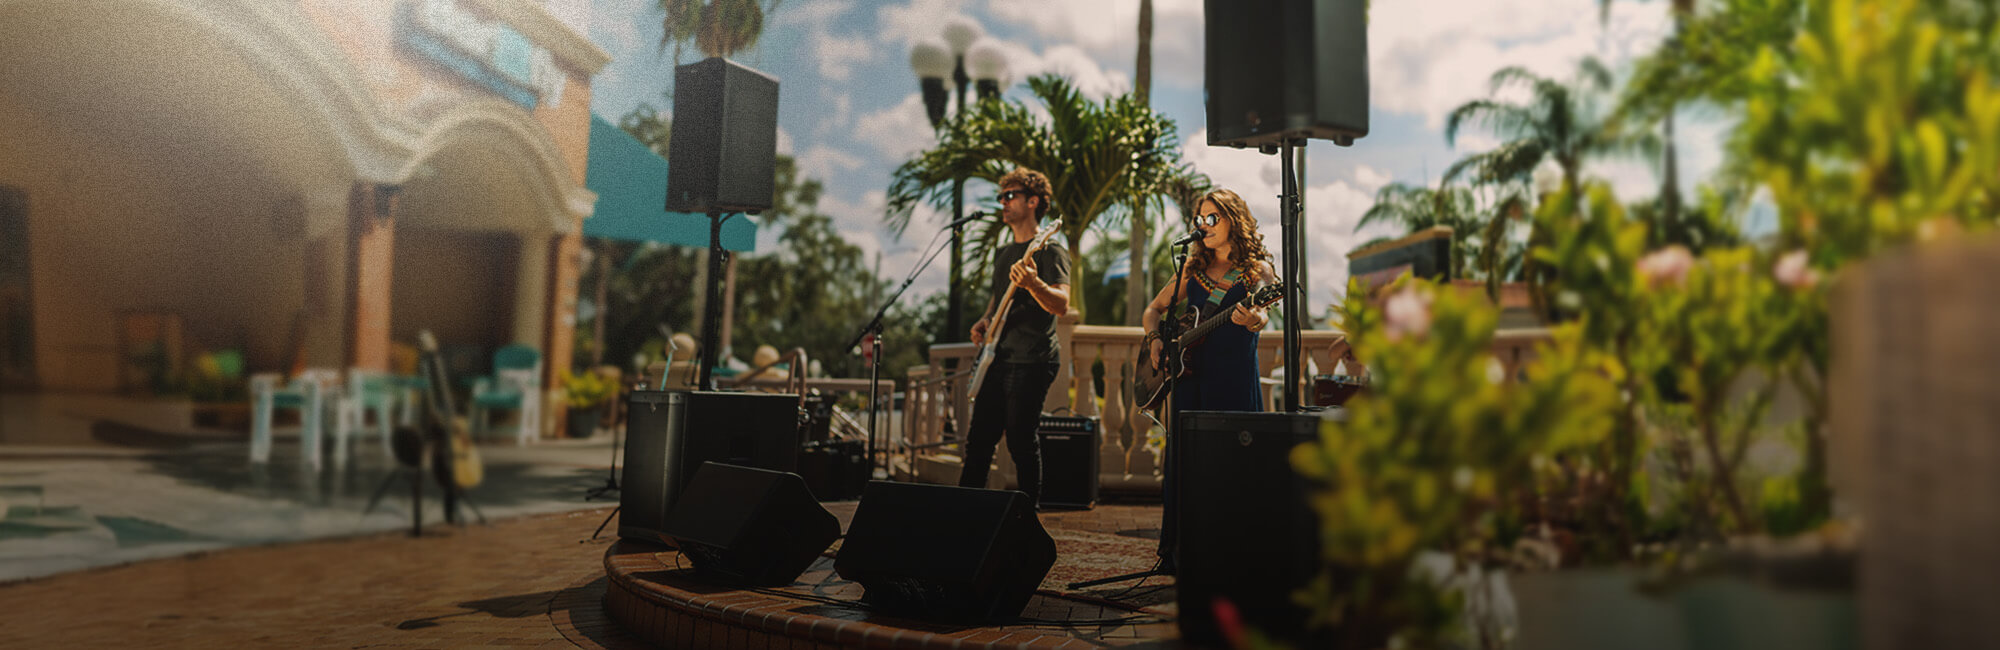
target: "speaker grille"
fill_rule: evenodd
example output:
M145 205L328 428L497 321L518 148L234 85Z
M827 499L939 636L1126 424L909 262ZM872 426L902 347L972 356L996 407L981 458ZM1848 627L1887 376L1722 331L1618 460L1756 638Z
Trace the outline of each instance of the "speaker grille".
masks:
M771 207L773 201L778 79L718 56L676 68L673 119L669 164L666 209L671 212L757 212Z

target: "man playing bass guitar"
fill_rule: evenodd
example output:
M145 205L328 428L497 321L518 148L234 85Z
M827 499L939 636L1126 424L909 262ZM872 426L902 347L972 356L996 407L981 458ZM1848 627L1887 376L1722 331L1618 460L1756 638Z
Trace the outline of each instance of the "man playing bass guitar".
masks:
M1038 226L1049 209L1050 182L1042 173L1019 167L1000 178L1000 216L1011 231L1012 242L995 252L992 296L984 315L969 331L973 342L981 345L992 339L992 362L974 370L991 376L974 377L973 411L964 446L964 461L959 486L985 487L993 455L1003 433L1016 466L1020 489L1038 504L1041 491L1041 461L1036 433L1045 396L1058 371L1059 353L1056 336L1056 316L1067 312L1069 297L1069 255L1047 232L1037 237Z

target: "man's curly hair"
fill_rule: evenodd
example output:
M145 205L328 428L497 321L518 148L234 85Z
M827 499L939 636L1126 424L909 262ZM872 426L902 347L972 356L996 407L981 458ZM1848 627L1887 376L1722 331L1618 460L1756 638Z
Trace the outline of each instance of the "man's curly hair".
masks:
M1011 185L1016 186L1039 199L1037 204L1036 217L1038 221L1045 216L1050 206L1051 183L1045 175L1037 171L1023 167L1017 167L999 179L998 184L1003 189Z

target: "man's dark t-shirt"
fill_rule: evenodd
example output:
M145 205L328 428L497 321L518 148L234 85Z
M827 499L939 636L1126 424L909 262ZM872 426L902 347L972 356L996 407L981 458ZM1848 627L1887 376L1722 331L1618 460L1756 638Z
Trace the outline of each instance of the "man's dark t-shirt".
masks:
M1037 304L1029 290L1024 287L1016 290L1003 326L996 328L989 326L989 337L998 332L995 361L1015 363L1059 362L1054 316ZM1040 279L1051 285L1068 284L1070 269L1068 252L1057 241L1051 241L1034 255ZM998 249L992 271L993 285L989 293L993 298L993 307L997 308L1002 294L1010 284L1009 271L1028 248L1030 242L1016 242Z

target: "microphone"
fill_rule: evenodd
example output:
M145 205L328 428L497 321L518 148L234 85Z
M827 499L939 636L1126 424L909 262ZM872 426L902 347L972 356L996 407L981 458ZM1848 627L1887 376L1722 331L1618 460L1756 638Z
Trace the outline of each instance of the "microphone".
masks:
M945 226L945 230L957 227L973 221L981 220L991 216L986 212L982 210L975 210L973 213L963 218L952 221Z
M1206 237L1207 235L1206 231L1199 228L1196 228L1185 236L1173 242L1171 245L1176 246L1180 246L1185 245Z

